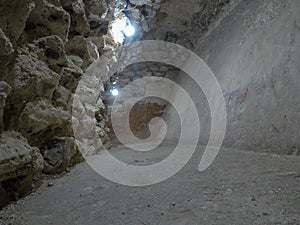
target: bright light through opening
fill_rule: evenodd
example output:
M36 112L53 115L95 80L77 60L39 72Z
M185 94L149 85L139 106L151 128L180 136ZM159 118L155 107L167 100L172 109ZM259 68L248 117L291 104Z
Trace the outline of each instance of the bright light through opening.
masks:
M134 35L135 33L135 28L130 24L128 24L124 29L123 31L126 36L129 37Z
M111 93L113 96L118 96L119 95L119 91L117 89L113 89L112 88Z
M128 37L133 36L135 33L135 29L130 22L126 17L116 19L112 25L112 30L111 30L114 41L119 43L123 43L125 39L125 35Z

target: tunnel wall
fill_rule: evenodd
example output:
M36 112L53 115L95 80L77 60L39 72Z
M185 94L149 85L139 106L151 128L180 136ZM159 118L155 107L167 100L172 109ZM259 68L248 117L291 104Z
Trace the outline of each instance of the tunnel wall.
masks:
M264 151L283 154L297 154L300 144L300 50L300 1L290 0L258 0L250 1L244 0L213 30L202 40L199 40L199 46L195 51L208 65L216 75L224 94L227 111L227 129L223 145L247 150ZM207 102L200 88L182 72L176 81L184 87L193 99L198 109L201 125L200 143L205 144L208 139L210 128L210 112ZM165 116L169 130L167 140L176 142L180 133L180 123L174 120L176 111L169 109ZM173 93L174 101L181 101L184 105L184 100L177 97L175 90Z

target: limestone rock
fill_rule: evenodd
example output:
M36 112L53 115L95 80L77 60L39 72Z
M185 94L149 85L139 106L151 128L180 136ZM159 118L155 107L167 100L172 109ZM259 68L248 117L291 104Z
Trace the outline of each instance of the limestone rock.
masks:
M15 72L16 80L15 78L14 89L12 99L15 107L14 110L21 108L24 103L29 102L36 98L43 98L52 99L52 96L57 87L59 83L60 76L56 73L49 69L45 63L39 60L32 56L25 53L21 53L16 59Z
M2 74L4 68L10 63L13 57L14 53L14 51L13 46L10 40L2 30L0 28L0 70ZM3 76L1 75L0 75L1 78Z
M104 46L103 51L109 51L113 49L117 48L118 45L117 44L114 40L111 34L105 34L107 35L103 35L104 42Z
M60 37L55 35L54 36L50 36L41 38L28 45L31 52L37 55L38 59L46 63L49 67L51 69L56 72L60 72L61 68L64 66L68 66L68 62L64 48L64 44Z
M48 0L48 2L58 7L61 7L62 6L60 0Z
M101 55L105 53L104 48L104 40L103 36L95 36L87 38L91 41L97 46L99 54Z
M90 36L95 36L107 34L108 30L109 22L107 18L105 18L107 15L109 10L109 6L106 1L96 0L84 0L86 12L87 19L90 25L91 33L90 31Z
M82 36L76 36L68 41L65 46L67 54L70 55L74 55L78 56L83 60L83 64L81 68L84 70L88 68L89 65L99 58L99 53L96 45L87 39Z
M72 55L70 55L67 57L69 62L74 65L80 68L82 68L83 64L83 62L82 58L78 57L80 56Z
M97 16L102 17L108 12L108 6L106 2L101 0L83 0L85 4L85 8L87 16L93 14Z
M23 176L31 175L41 171L43 168L43 159L37 148L30 147L26 139L22 137L19 133L13 132L5 132L1 135L0 150L0 181L18 177Z
M70 113L60 108L56 108L52 105L50 101L46 100L38 100L33 102L27 103L24 109L18 119L16 123L15 128L23 134L28 140L30 144L37 147L41 147L45 143L49 142L51 140L55 137L70 136L72 135L72 131Z
M60 85L71 91L73 93L75 92L77 85L79 81L83 74L82 70L79 68L75 66L71 67L64 67L61 72L61 74Z
M55 92L54 91L53 101L53 105L56 107L62 107L66 110L71 109L72 103L72 95L71 91L60 85L59 85Z
M11 90L11 88L6 82L2 81L0 81L0 133L2 132L3 126L3 116L5 104L6 99Z
M26 139L22 137L19 133L13 132L4 132L0 138L0 200L0 208L2 207L10 201L15 200L27 194L32 188L33 182L32 177L43 170L43 159L38 149L30 146L29 145Z
M90 25L90 29L91 29L90 35L93 36L104 35L108 33L109 21L98 16L93 14L90 14L87 19Z
M31 11L34 9L35 5L33 1L34 0L1 0L0 5L0 27L6 35L10 38L11 42L15 45L17 41L22 33L25 27L27 19Z
M71 21L70 34L75 35L81 34L82 35L88 35L90 28L85 12L85 6L83 1L81 0L61 0L62 5L65 10L70 13L71 17Z
M149 5L151 5L152 1L150 0L130 0L129 2L132 4L140 6L148 4Z
M34 184L33 183L33 177L32 175L28 175L26 176L22 176L6 180L1 182L0 185L0 200L1 198L0 205L0 209L11 201L15 201L29 193L32 189Z
M55 35L59 36L64 42L67 40L70 24L70 15L61 7L56 6L52 4L46 0L35 0L36 4L36 8L32 11L27 21L25 31L22 36L22 42L25 44L29 42L39 38L48 36Z
M41 152L43 152L44 162L44 172L49 174L53 174L60 173L64 171L69 167L77 163L82 161L83 159L75 142L74 138L70 137L60 137L62 138L57 138L50 141L47 145L46 149Z

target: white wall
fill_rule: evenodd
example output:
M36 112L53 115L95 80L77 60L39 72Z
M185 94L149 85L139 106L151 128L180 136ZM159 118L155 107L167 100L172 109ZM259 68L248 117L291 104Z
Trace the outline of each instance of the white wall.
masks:
M199 46L196 51L214 72L223 90L226 102L228 117L227 131L224 143L227 146L258 151L268 151L289 154L296 151L300 146L300 14L300 0L254 0L250 1L244 0L233 10L215 30L211 32ZM210 120L208 105L201 91L194 82L182 73L178 79L178 83L187 90L192 97L198 108L201 122L201 143L205 143L209 134ZM175 141L180 131L179 121L175 120L176 116L174 110L169 110L166 116L169 131L168 140ZM184 104L184 99L177 99Z

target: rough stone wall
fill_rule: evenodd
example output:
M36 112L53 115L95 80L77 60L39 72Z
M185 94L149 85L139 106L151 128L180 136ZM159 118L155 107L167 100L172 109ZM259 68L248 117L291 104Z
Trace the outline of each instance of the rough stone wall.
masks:
M97 46L89 39L91 31L96 35L100 34L89 24L93 23L88 19L92 12L88 10L82 0L5 0L0 2L0 115L0 133L1 137L0 148L0 188L1 206L6 203L2 199L8 200L19 197L31 189L33 175L42 171L52 174L61 172L82 160L82 158L74 141L71 125L71 115L72 95L85 69L100 56ZM87 6L91 9L93 3L100 4L101 1L87 1ZM104 12L95 12L95 18L100 18Z
M9 187L17 186L23 182L26 187L31 187L31 176L42 171L51 174L62 172L82 159L74 140L71 124L71 109L73 98L78 82L87 68L105 52L118 46L113 40L110 30L113 21L125 6L126 1L117 3L113 0L4 0L0 2L0 133L1 137L0 148L0 197L8 200L18 195L18 190L10 190ZM129 6L132 22L143 22L143 28L139 27L140 35L155 14L158 3L131 1ZM102 126L99 126L97 132L104 143L109 142L107 123L107 108L100 99L96 116ZM145 8L152 12L150 16L135 17ZM141 37L136 35L135 40Z
M256 1L242 1L226 19L201 42L196 51L211 68L215 74L224 92L227 108L227 132L223 143L227 146L256 151L265 151L283 154L297 154L300 146L300 135L299 131L300 123L299 117L300 107L299 77L300 71L299 62L300 54L300 16L300 2L291 0L258 0ZM201 121L201 143L207 143L210 127L210 113L207 102L200 89L185 75L181 74L178 81L189 93L197 104ZM181 128L174 121L169 127L172 133L169 138L174 140ZM165 118L169 121L173 121L174 112L170 111Z

